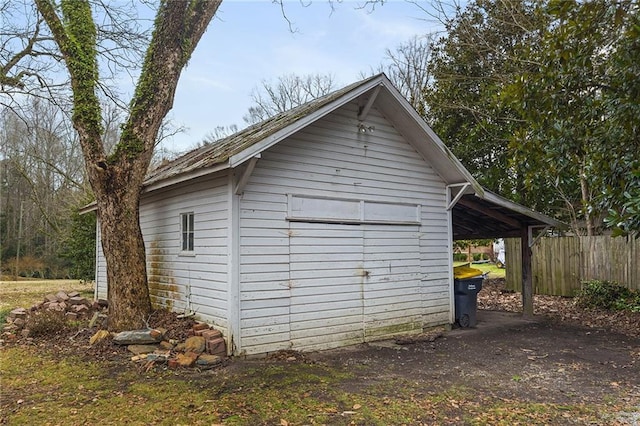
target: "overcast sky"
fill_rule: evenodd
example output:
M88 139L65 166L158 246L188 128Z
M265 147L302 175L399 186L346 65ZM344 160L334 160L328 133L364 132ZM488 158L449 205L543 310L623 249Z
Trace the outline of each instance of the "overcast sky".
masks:
M246 126L242 118L251 104L250 91L264 80L273 80L284 74L330 73L334 76L338 87L360 80L360 73L369 73L383 61L386 49L392 49L416 35L424 35L438 28L416 4L401 0L386 1L373 10L357 8L362 2L350 1L336 2L333 12L327 0L315 0L305 7L298 1L285 1L285 12L295 31L290 31L288 22L283 16L279 6L268 1L251 1L225 0L194 53L178 85L174 106L170 116L174 123L186 127L187 131L171 138L162 145L167 149L181 152L191 148L216 127L235 124L241 129Z

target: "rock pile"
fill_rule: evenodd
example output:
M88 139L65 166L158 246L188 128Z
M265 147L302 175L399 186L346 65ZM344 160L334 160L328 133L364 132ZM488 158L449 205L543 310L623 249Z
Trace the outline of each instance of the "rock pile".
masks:
M190 332L191 336L182 342L164 338L167 330L161 328L125 331L113 335L113 344L126 345L128 350L133 354L131 361L144 363L147 370L157 364L167 364L169 368L188 367L196 367L204 369L212 368L221 364L227 355L226 344L221 332L204 323L196 323ZM94 344L110 335L103 330L99 330L90 340L90 344Z
M100 313L107 308L107 301L100 299L96 301L89 301L87 298L81 297L80 293L73 291L68 293L63 291L60 291L55 294L47 294L42 301L34 305L30 309L20 308L16 308L11 311L6 319L6 324L3 328L3 333L16 334L20 333L24 337L28 337L30 332L28 327L29 323L29 319L32 315L44 312L58 312L63 313L66 320L76 320L88 318L97 313Z

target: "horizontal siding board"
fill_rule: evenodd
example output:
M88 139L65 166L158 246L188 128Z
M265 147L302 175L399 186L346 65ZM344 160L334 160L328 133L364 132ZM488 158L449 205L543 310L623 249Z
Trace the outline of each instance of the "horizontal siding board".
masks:
M241 321L245 319L271 318L281 316L285 318L289 318L289 308L288 304L284 305L276 306L271 306L267 308L263 309L241 309Z
M341 307L334 309L326 309L318 311L309 311L291 312L290 318L292 326L296 323L301 322L305 322L311 320L329 320L333 318L344 318L352 316L358 316L362 319L362 307L360 306L349 308Z

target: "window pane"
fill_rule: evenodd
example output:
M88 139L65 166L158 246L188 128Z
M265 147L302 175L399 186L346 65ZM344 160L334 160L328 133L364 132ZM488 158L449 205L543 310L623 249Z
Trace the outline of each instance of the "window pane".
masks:
M194 251L194 213L182 213L180 222L181 230L181 245L182 251Z

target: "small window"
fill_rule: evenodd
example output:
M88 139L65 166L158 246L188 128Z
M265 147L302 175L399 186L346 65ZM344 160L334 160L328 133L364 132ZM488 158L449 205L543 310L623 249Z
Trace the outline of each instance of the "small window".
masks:
M194 251L194 212L181 214L181 233L182 251L187 251L191 252Z

